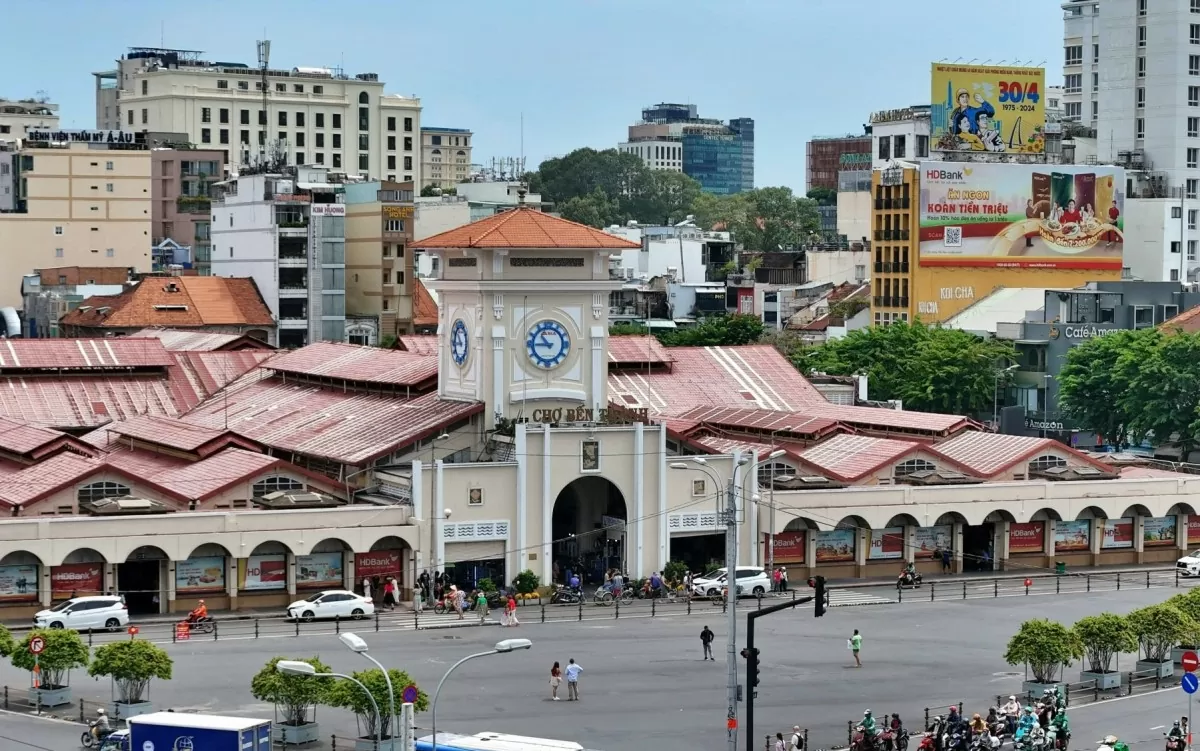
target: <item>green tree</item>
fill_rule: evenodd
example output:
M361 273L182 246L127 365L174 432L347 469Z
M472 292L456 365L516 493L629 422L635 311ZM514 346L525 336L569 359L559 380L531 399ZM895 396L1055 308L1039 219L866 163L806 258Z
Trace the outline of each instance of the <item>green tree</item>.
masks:
M794 195L791 189L786 187L767 187L728 196L701 194L692 205L698 226L706 228L720 224L733 233L734 239L742 244L744 249L751 252L772 252L796 246L818 230L819 220L816 201Z
M1135 350L1142 352L1147 341L1146 333L1153 330L1145 329L1139 331L1122 331L1104 336L1092 338L1068 350L1064 364L1057 379L1059 404L1062 412L1078 421L1104 439L1106 443L1117 446L1124 445L1128 440L1131 418L1121 402L1130 389L1129 380L1135 370L1135 360L1125 357L1125 353Z
M693 204L701 194L701 186L696 180L682 173L663 170L653 170L648 173L644 182L644 190L632 202L630 208L634 218L641 222L652 224L675 224L685 219L692 211Z
M1053 683L1057 681L1060 667L1080 656L1082 651L1076 635L1062 624L1045 619L1034 619L1024 622L1008 643L1004 658L1007 663L1014 666L1027 665L1038 683Z
M1134 439L1139 441L1152 436L1158 444L1176 440L1184 457L1197 446L1197 436L1200 432L1200 335L1185 333L1165 335L1157 329L1148 329L1138 341L1138 346L1123 355L1131 374L1128 390L1122 395L1118 405L1129 415L1129 428Z
M0 623L0 657L8 657L12 652L15 647L15 643L9 630Z
M105 644L97 648L88 669L88 674L94 677L105 676L111 678L117 686L120 703L135 704L143 701L150 681L155 678L162 680L171 680L173 661L165 650L144 639L130 639Z
M547 159L540 165L536 176L531 176L529 182L545 199L553 201L563 209L572 199L589 196L598 190L616 205L617 217L608 221L621 221L636 217L628 214L646 190L650 172L636 155L611 149L600 151L589 148L580 148L562 157Z
M539 577L531 570L527 569L522 571L514 578L512 583L514 588L518 593L525 594L535 593L540 585Z
M807 191L806 197L814 201L819 205L824 206L829 206L836 205L837 201L837 191L829 188L821 187L815 187Z
M18 643L11 653L11 663L18 669L32 672L35 665L35 657L29 650L30 640L37 636L44 640L45 648L36 660L41 674L41 686L45 689L56 689L66 687L69 670L86 667L89 660L89 651L76 631L63 629L35 629L26 634L25 638Z
M762 319L752 315L735 314L707 318L696 324L673 330L666 330L659 338L665 346L734 346L757 343L762 337L765 329Z
M648 336L649 330L646 326L635 323L623 321L619 321L610 326L610 336Z
M385 740L391 737L391 719L388 715L390 703L387 685L383 672L377 668L353 673L352 677L362 683L374 698L383 717L378 722L370 701L359 686L348 680L337 680L330 688L326 701L329 706L346 709L357 715L361 727L365 728L364 738ZM406 672L391 668L388 672L392 687L394 703L398 708L404 701L402 693L405 687L416 684ZM425 711L428 706L429 697L424 691L418 691L418 699L415 703L416 711Z
M681 561L671 560L663 567L663 576L666 581L676 583L682 583L687 570L687 564Z
M283 714L285 726L302 726L310 721L311 711L316 705L329 703L330 691L334 684L334 678L286 674L277 669L278 662L287 659L295 659L313 666L318 673L328 673L331 669L317 658L294 658L274 657L252 678L250 688L251 695L261 701L273 703Z
M1151 662L1165 662L1169 658L1171 649L1182 641L1189 639L1195 633L1195 622L1180 609L1171 604L1161 603L1132 611L1127 617L1130 627L1138 642L1142 659Z
M1088 671L1095 673L1107 673L1111 671L1114 658L1121 653L1132 652L1138 648L1138 641L1131 628L1127 618L1113 613L1103 613L1098 615L1084 617L1074 624L1072 629L1081 649L1082 655L1088 666Z
M583 224L598 228L603 228L617 222L619 215L619 210L616 204L600 188L596 188L592 193L571 198L559 206L559 212L563 218Z

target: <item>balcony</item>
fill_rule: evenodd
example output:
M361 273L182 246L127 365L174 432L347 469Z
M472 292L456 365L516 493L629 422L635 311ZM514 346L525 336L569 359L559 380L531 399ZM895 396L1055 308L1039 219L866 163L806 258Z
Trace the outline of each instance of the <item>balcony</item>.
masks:
M896 208L901 209L910 209L910 198L904 197L896 200Z
M874 271L877 273L882 273L884 264L881 262L875 262L874 267Z
M177 205L177 209L180 213L191 214L209 214L211 210L211 201L209 197L205 196L179 196L176 201Z
M909 306L909 298L906 296L901 296L903 297L894 298L895 303L897 307L906 308Z
M286 318L281 315L278 324L279 329L296 330L308 330L308 322L306 318Z
M872 300L873 306L878 307L883 307L883 296L874 296Z
M308 226L308 218L304 213L291 211L293 212L278 211L276 213L275 222L280 230L306 230Z
M883 273L892 273L893 269L893 264L889 262L883 262L883 263L878 265L882 266L882 269L876 269Z
M901 262L903 263L897 264L899 273L909 273L909 262Z
M877 241L881 241L885 239L884 234L885 230L877 229L874 232L874 239Z
M908 241L910 238L910 231L906 229L896 231L898 235L898 239L902 241Z

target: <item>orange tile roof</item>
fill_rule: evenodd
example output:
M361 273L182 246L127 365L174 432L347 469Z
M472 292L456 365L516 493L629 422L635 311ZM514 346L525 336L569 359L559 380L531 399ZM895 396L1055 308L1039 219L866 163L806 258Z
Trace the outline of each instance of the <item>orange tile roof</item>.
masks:
M96 296L83 301L79 307L64 316L60 325L90 328L166 327L181 328L214 325L250 325L273 326L274 321L253 279L204 276L171 277L148 277L116 296ZM165 306L180 307L167 310Z
M1183 312L1159 325L1160 329L1167 333L1174 332L1194 333L1200 330L1200 306L1197 306Z
M414 286L413 324L416 327L428 327L438 325L439 309L428 290L423 280L415 279Z
M589 226L552 216L529 206L520 207L494 215L413 243L416 249L501 248L634 249L640 245Z

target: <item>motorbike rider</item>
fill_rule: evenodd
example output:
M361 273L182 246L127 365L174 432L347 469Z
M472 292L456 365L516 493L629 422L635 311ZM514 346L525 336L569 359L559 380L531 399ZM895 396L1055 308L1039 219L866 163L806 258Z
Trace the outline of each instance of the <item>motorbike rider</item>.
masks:
M892 713L888 726L893 733L897 735L901 733L903 729L903 725L898 713Z
M1055 747L1066 751L1069 745L1070 735L1068 716L1066 712L1059 712L1051 726L1053 732L1052 741Z
M1185 735L1182 729L1180 721L1176 720L1173 724L1172 728L1167 734L1168 741L1167 746L1168 749L1181 749L1183 746L1183 740Z
M1000 708L1000 713L1003 717L1006 723L1007 729L1007 733L1012 736L1015 732L1017 723L1021 714L1021 706L1017 701L1015 695L1010 695L1007 702Z
M1032 706L1026 706L1018 721L1014 737L1015 741L1022 741L1033 729L1038 727L1038 720L1035 714Z
M914 581L916 573L915 564L910 561L905 566L902 572L901 576L905 584L910 584Z
M988 729L988 725L984 721L979 713L974 713L973 717L969 724L968 729L972 738L986 733Z
M197 607L190 612L188 618L188 622L195 623L200 621L208 617L208 611L204 600L202 599L198 601Z
M98 741L102 739L106 736L112 733L112 731L107 714L103 708L97 709L97 718L92 724L92 733L94 738Z

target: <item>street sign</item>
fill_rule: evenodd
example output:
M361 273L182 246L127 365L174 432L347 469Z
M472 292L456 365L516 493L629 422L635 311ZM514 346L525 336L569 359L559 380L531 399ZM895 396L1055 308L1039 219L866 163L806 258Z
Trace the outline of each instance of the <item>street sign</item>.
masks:
M1027 588L1031 587L1033 582L1031 578L1026 578L1024 581L1024 586Z
M29 650L31 654L38 655L44 651L46 644L43 637L35 636L29 641Z
M182 641L189 640L190 636L190 625L186 622L181 622L176 624L175 629L175 637L176 641Z
M139 632L139 628L136 626L131 626L127 629L127 633L132 637L130 638L135 637Z
M1188 694L1194 694L1200 687L1200 681L1194 673L1186 673L1182 676L1181 683L1182 689Z
M419 693L418 688L414 685L407 685L402 691L402 702L416 704L419 698Z
M1200 658L1195 651L1185 651L1181 656L1181 664L1184 670L1189 673L1194 672L1200 667Z

